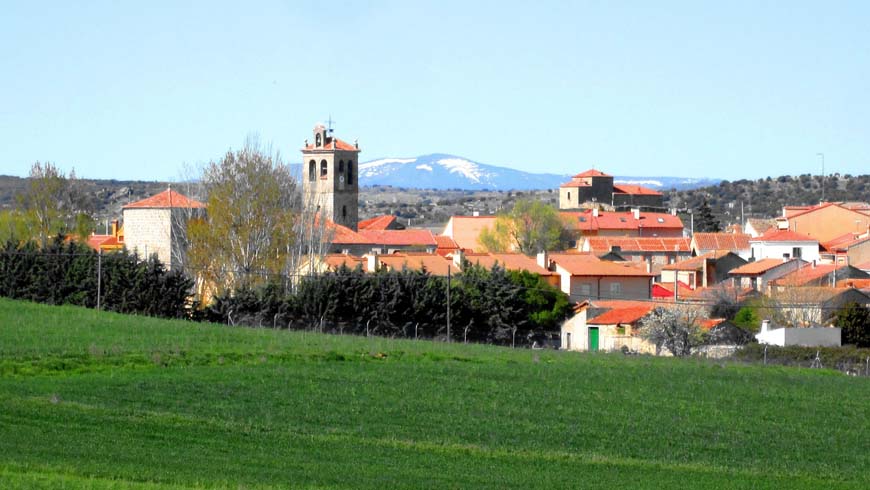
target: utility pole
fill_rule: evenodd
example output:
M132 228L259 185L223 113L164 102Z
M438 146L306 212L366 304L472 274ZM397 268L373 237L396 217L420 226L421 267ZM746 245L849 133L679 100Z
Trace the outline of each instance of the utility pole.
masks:
M447 284L447 315L446 319L447 335L447 340L448 344L451 340L450 333L451 307L451 267L448 263Z
M824 153L816 153L818 154L816 155L821 157L822 173L822 182L821 186L822 194L821 201L824 202L825 198L825 157Z
M101 309L101 268L102 248L98 251L97 274L97 290L96 307L97 311Z

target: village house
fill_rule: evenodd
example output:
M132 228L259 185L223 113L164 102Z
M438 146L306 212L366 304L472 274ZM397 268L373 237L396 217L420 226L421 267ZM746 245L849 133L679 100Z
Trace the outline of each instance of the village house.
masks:
M629 262L618 262L604 261L590 254L568 253L538 254L538 263L544 268L557 273L560 277L560 289L567 294L572 301L580 301L586 299L650 299L653 275L642 266Z
M806 267L802 267L770 282L770 288L785 287L808 286L835 286L840 280L859 279L865 279L870 278L869 274L857 268L841 264L817 264L811 263Z
M750 288L762 293L766 292L768 283L802 267L807 267L809 263L800 259L763 259L748 263L744 265L731 270L728 274L734 282L734 286L741 289Z
M759 237L751 238L749 242L751 251L751 259L759 260L764 259L788 259L792 258L801 259L810 262L818 262L820 257L818 240L802 233L786 230L772 230Z
M496 216L452 216L448 221L441 235L448 237L453 240L458 247L467 252L486 252L485 247L479 243L478 239L484 228L492 228L496 220Z
M574 248L579 246L581 239L592 236L629 237L638 237L653 238L670 237L679 238L683 236L683 223L679 217L668 213L643 212L637 209L625 212L618 212L602 211L597 208L580 211L560 211L566 235L570 241L569 247Z
M856 207L852 209L840 204L827 202L816 206L787 206L783 208L783 216L776 218L778 229L802 233L815 239L820 242L828 242L849 232L858 233L866 233L870 228L870 214L863 212L861 207Z
M718 250L706 253L702 255L676 263L664 266L661 271L660 283L671 284L677 282L685 284L691 289L704 288L717 284L729 278L729 272L738 267L745 265L747 261L731 251L725 250Z
M108 252L122 250L124 247L124 234L123 227L119 226L119 220L112 220L110 231L106 234L97 234L93 233L86 239L86 245L97 252Z
M739 233L718 233L698 232L693 235L691 242L691 248L694 255L699 256L713 252L724 251L732 252L747 261L751 256L750 235Z
M683 237L629 237L592 236L582 237L579 248L581 252L590 253L604 259L611 253L622 259L638 263L648 264L652 272L657 274L664 265L675 263L691 257L690 239Z
M812 287L808 286L800 287L780 287L771 288L769 297L780 305L778 315L787 320L792 326L805 326L826 324L832 320L838 310L851 302L864 306L870 305L870 296L857 289L849 287Z
M778 227L775 219L748 218L744 227L744 233L749 235L751 237L758 237L770 230L770 229Z
M870 261L870 234L866 233L857 233L849 232L834 239L820 244L820 260L827 263L846 264L861 264Z

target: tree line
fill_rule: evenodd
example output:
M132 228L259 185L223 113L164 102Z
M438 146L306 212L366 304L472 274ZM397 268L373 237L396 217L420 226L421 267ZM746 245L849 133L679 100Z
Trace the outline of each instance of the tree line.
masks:
M475 264L467 264L462 272L451 277L435 276L424 270L381 271L369 274L358 267L353 269L343 266L334 271L301 277L293 284L273 280L257 286L245 286L215 297L209 306L197 313L199 319L235 325L313 330L326 332L413 338L438 338L444 340L492 343L506 345L524 345L556 329L571 311L567 295L535 274L524 271L508 271L497 264L489 270Z

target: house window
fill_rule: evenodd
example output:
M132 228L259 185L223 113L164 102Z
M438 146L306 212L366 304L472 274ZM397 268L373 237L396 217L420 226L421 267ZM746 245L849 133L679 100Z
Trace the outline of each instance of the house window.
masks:
M613 298L620 297L622 292L621 283L611 283L610 286L610 296Z
M582 296L591 296L591 285L589 284L580 284L579 287L579 295Z
M321 162L320 175L321 179L325 179L327 177L328 171L328 164L326 160L322 160Z
M567 194L567 199L569 203L571 199L571 194L569 191Z
M322 142L320 133L317 133L315 137L315 145L316 147L320 147Z
M571 332L567 332L566 335L566 350L571 350Z
M792 257L797 258L801 258L802 254L801 256L802 249L799 247L793 247L792 250Z
M309 163L309 181L314 181L316 176L316 164L315 160L311 160Z
M349 185L353 184L353 161L348 161L347 164L347 184Z

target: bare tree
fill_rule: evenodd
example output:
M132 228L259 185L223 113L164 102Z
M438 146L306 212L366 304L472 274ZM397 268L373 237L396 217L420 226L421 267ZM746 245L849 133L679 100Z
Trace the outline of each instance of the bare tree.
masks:
M91 216L93 208L80 186L73 170L68 179L57 166L50 162L36 162L32 165L29 176L29 187L25 193L19 197L19 204L31 222L34 237L44 247L50 238L56 234L73 232L85 239L94 225Z
M678 305L665 308L659 307L653 310L643 321L640 331L641 337L655 345L657 349L663 347L677 357L682 357L690 355L694 348L702 344L702 333L698 321L701 316L700 308L687 305Z
M188 264L219 291L257 284L283 272L292 246L296 239L294 232L296 217L294 205L298 200L298 186L289 169L277 154L268 149L263 149L255 139L249 138L241 150L227 152L221 160L207 163L202 176L202 185L208 196L206 218L191 220L188 225L189 242Z

